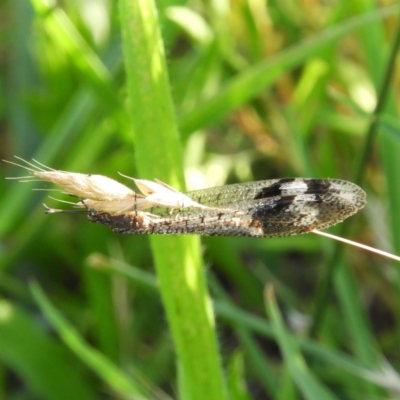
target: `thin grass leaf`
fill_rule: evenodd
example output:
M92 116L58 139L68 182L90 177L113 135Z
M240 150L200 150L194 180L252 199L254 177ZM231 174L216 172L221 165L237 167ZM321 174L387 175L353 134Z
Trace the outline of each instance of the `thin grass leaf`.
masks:
M237 350L231 358L228 367L228 388L231 400L251 400L252 398L249 393L246 384L244 373L245 373L244 364L243 354Z
M83 371L64 349L43 331L31 315L7 301L3 300L0 303L0 339L1 343L0 350L0 356L4 364L21 377L23 385L36 397L49 400L58 399L62 400L77 399L88 400L98 398L93 385L84 377Z
M272 85L282 74L298 66L308 58L348 33L372 22L389 16L399 11L398 7L388 7L358 16L331 28L280 53L272 59L266 59L250 67L232 79L214 96L201 104L197 104L195 109L180 118L179 124L181 132L185 135L198 129L206 127L218 121L242 104L249 100Z
M109 72L97 55L86 42L74 26L62 9L47 1L39 0L30 0L37 13L43 20L41 25L46 31L48 35L54 42L57 48L74 63L78 71L80 71L84 80L88 80L98 92L99 98L107 100L107 107L111 104L118 110L119 100L116 95L117 91L113 83Z
M126 376L124 372L120 370L111 362L100 353L87 344L76 330L64 318L49 301L40 287L36 284L31 284L31 290L34 297L42 311L68 347L100 377L112 389L121 396L125 398L131 396L135 399L139 400L149 398L143 394L147 392L142 388L140 383L136 382L133 377Z
M336 399L332 392L320 382L318 380L312 373L307 366L301 354L300 350L287 332L278 308L272 291L272 287L266 292L268 304L267 305L268 312L276 332L276 337L290 373L291 377L294 381L298 389L304 397L311 400L313 399L317 400L321 399L332 400Z

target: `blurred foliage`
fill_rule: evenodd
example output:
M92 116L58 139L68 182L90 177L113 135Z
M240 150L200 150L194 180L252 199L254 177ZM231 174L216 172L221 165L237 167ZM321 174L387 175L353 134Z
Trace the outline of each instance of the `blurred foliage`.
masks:
M375 117L379 122L366 163L362 164L362 185L369 195L366 209L348 221L347 237L400 255L400 127L398 121L398 67L387 92L380 92L395 41L399 12L395 1L378 2L357 0L352 2L229 0L191 1L171 0L158 2L160 22L184 154L186 180L190 189L254 180L291 176L330 177L355 180L365 146L368 127ZM1 179L0 236L1 289L0 316L0 399L177 398L175 355L157 287L148 237L116 236L104 226L89 224L84 217L72 215L44 216L41 203L58 204L33 188L50 188L42 183L20 183ZM330 283L332 295L324 305L324 320L314 338L307 338L316 305L315 295L332 256L333 242L311 235L279 239L203 238L204 258L217 317L217 332L231 399L361 398L393 398L400 396L399 364L400 306L398 265L348 246ZM14 155L37 160L56 169L105 175L123 181L118 172L139 178L134 168L135 144L130 133L117 3L107 0L50 2L18 0L1 4L2 35L1 45L1 157L10 161ZM1 163L2 177L26 176L23 170ZM388 96L381 114L372 117L379 96ZM270 291L263 297L263 286L273 285L279 309Z

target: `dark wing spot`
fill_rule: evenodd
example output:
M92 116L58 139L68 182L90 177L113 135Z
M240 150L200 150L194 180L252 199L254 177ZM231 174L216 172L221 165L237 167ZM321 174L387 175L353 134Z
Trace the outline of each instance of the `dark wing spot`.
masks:
M255 195L254 200L262 199L271 197L280 196L282 195L282 184L290 183L295 181L295 178L284 178L267 187L261 189L260 192Z
M322 193L326 192L330 189L331 185L331 184L328 180L320 179L308 179L308 180L304 182L307 184L307 190L303 193L307 194L311 194Z
M282 218L285 218L286 214L285 213L289 206L296 201L296 195L289 195L279 199L275 204L271 205L272 204L267 204L263 206L262 204L255 208L252 214L253 219L268 219L268 217L275 217L278 215L282 215Z

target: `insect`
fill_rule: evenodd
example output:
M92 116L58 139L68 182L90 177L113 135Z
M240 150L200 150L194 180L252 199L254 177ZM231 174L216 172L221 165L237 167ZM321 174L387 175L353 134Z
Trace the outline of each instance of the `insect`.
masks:
M45 206L47 213L66 212L86 213L88 220L108 226L116 233L123 234L193 234L213 236L279 237L301 234L335 225L364 207L366 203L366 194L361 188L350 182L334 179L290 178L227 185L189 192L185 194L160 181L133 180L141 193L136 192L124 185L104 176L82 174L53 170L37 162L33 164L16 157L26 165L19 165L33 174L19 179L27 180L38 179L58 184L67 193L79 198L78 202L73 205L80 210L57 210Z

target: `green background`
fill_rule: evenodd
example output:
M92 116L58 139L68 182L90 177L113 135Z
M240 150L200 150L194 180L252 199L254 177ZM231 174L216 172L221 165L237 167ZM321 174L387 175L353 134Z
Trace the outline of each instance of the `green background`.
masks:
M400 139L398 117L398 70L390 55L397 52L399 7L388 4L383 9L372 1L337 2L260 0L158 1L156 15L140 14L151 1L72 1L16 0L0 5L1 31L1 158L12 161L15 155L66 171L101 174L131 185L117 173L148 179L158 178L174 186L194 189L238 182L296 176L341 178L357 182L368 192L368 207L341 226L329 230L357 241L400 254ZM400 264L352 247L339 248L331 241L312 234L281 239L201 238L201 249L196 239L117 236L103 226L88 223L83 215L43 215L42 202L57 208L69 207L46 196L72 200L67 195L30 190L53 188L43 183L23 183L0 179L0 398L15 399L181 398L186 399L331 399L387 398L400 396L399 345ZM169 81L158 98L146 85L151 71L144 66L154 53L165 60L156 66ZM196 271L200 290L192 300L179 272ZM207 311L209 298L201 283L205 275L214 310L215 326L210 311L208 333L202 331L201 313ZM26 171L1 162L1 177L26 176ZM166 53L161 52L156 32L161 32ZM178 258L186 260L186 250L195 261L184 266ZM142 15L142 26L133 18ZM190 316L179 320L179 311ZM200 248L204 266L198 261Z

